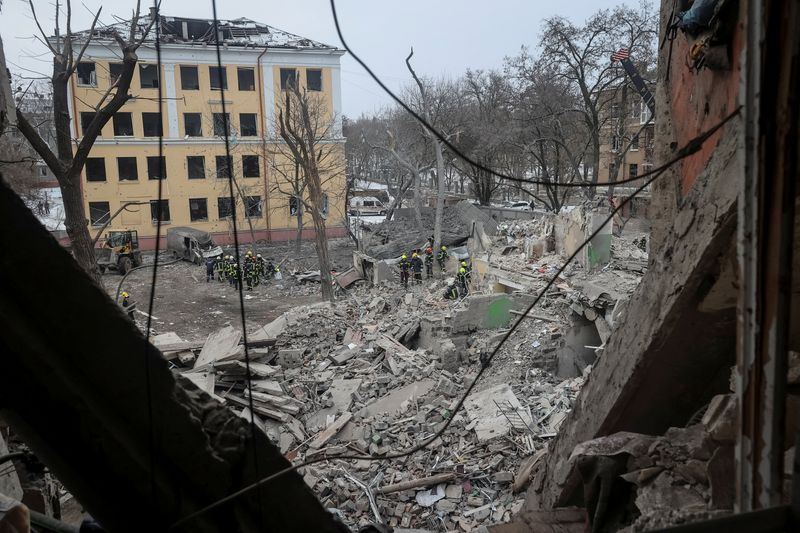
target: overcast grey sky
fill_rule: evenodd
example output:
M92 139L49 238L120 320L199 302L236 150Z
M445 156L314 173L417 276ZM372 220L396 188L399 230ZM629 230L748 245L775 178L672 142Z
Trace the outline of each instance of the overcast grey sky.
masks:
M409 81L404 61L411 45L415 51L414 65L419 73L429 76L457 76L468 68L485 69L501 67L504 56L516 54L522 45L534 46L542 20L558 14L580 23L597 10L619 4L623 0L577 0L563 1L517 0L406 0L395 2L380 0L338 0L337 5L342 29L349 45L394 90ZM340 45L335 30L328 0L217 0L218 17L228 19L244 17L329 44ZM34 75L18 67L48 73L52 63L43 45L33 39L36 29L26 0L4 0L0 19L0 29L9 66L13 72ZM342 61L342 89L344 113L353 118L388 105L389 99L352 58L345 56ZM89 11L103 5L102 22L114 22L112 15L128 18L136 0L73 0L73 29L89 28L92 17ZM166 15L212 18L211 0L162 0L162 13ZM52 32L54 0L34 0L40 21L48 32Z

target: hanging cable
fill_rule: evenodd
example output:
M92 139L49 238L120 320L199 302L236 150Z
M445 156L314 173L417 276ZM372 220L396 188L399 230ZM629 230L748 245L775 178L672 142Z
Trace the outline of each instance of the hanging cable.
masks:
M147 401L147 409L149 437L149 461L151 493L151 505L153 509L157 509L158 499L156 492L157 488L155 474L156 470L155 451L155 439L153 419L152 393L150 359L151 353L149 347L158 269L160 238L162 218L163 181L165 177L165 168L163 153L163 122L162 83L158 82L158 113L160 124L158 146L158 165L159 172L157 190L157 216L155 250L152 279L148 305L148 314L146 324L144 352L144 366ZM157 64L157 74L160 80L162 67L160 41L160 6L158 0L154 0L154 13L155 45Z
M235 254L239 304L245 364L245 374L248 405L250 412L250 428L251 434L255 477L259 478L259 466L257 440L258 429L255 423L255 410L251 384L252 380L250 354L248 345L243 283L237 217L236 200L234 194L234 167L231 154L230 141L230 122L226 108L225 91L227 80L227 72L223 75L223 65L221 55L220 33L216 0L211 0L213 17L214 43L216 55L223 125L224 141L227 169ZM259 518L263 528L263 511L261 507L262 498L259 498ZM243 207L247 216L247 198L246 195L243 199Z
M730 120L739 114L741 107L739 107L712 128L692 139L677 152L676 156L648 179L615 207L599 227L595 229L563 263L528 307L517 319L492 351L488 357L482 359L480 368L475 378L462 395L452 410L451 414L440 429L421 443L405 451L381 456L375 456L363 454L322 455L276 472L229 495L181 519L170 526L169 530L185 524L195 518L275 479L285 474L319 462L337 459L342 460L357 460L376 461L400 459L422 450L442 436L454 419L455 415L460 409L501 348L520 325L528 314L534 309L563 272L615 216L619 212L638 195L673 165L698 151L708 139Z
M639 182L643 179L658 172L661 169L655 169L649 172L630 178L619 180L612 183L605 183L601 184L589 182L575 182L562 183L550 181L521 178L501 173L491 169L483 165L466 155L423 117L414 110L391 90L353 50L347 43L341 30L335 3L335 0L330 0L331 9L337 34L345 49L365 70L376 83L401 107L442 142L455 155L474 168L499 178L519 183L524 183L536 185L545 185L569 188L588 188Z

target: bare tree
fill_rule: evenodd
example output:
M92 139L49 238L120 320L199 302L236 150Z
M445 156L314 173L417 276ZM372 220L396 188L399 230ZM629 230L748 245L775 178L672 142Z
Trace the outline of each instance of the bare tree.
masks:
M33 17L41 34L42 40L53 56L53 71L51 79L53 92L53 119L56 135L55 153L19 109L16 116L19 129L56 177L62 192L64 204L66 232L70 239L75 259L98 284L100 279L87 222L81 191L81 174L92 147L102 128L123 105L131 98L130 85L138 58L136 52L152 28L156 19L140 20L140 0L137 3L132 17L128 24L129 30L126 39L113 28L95 29L101 10L97 10L89 31L76 33L71 28L71 0L65 0L65 33L60 32L61 6L58 0L55 5L55 36L48 37L39 22L32 0L28 0ZM70 128L68 86L89 45L94 39L114 39L122 54L122 70L96 104L94 116L83 132L83 136L74 148Z
M328 214L330 200L327 195L326 185L342 178L341 173L341 160L344 156L341 144L337 142L336 137L334 116L320 97L299 88L296 83L290 83L284 92L284 100L278 114L277 129L283 142L276 149L276 157L280 157L298 166L299 178L303 181L305 194L298 197L299 201L311 216L315 232L315 246L319 264L322 295L324 299L332 301L334 297L332 284L331 267L326 229L326 218Z

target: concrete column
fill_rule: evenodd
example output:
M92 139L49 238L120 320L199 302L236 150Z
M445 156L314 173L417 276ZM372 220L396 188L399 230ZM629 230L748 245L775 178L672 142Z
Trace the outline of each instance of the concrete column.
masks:
M167 108L167 121L168 119L167 136L170 138L179 138L178 118L176 97L175 64L169 63L163 64L164 72L164 85Z
M275 134L274 126L275 114L275 97L274 92L273 69L272 65L266 64L262 68L262 97L264 101L264 119L266 123L263 129L266 138L273 138Z
M340 66L331 67L331 77L333 100L333 109L335 114L334 133L337 135L341 135L342 131L342 108L341 85L341 75Z

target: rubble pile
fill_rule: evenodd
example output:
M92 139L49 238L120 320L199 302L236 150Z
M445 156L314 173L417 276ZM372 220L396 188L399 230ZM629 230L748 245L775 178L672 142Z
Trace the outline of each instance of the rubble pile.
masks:
M583 484L588 516L595 529L629 532L648 531L678 524L717 517L732 513L735 496L734 446L736 437L737 415L735 395L715 396L699 421L682 428L670 428L662 437L626 432L617 433L585 442L575 448L569 460L579 473ZM599 498L598 494L603 492L614 495L609 498Z
M370 286L356 271L346 271L349 288L333 303L325 302L295 307L247 334L251 381L248 387L242 333L229 325L213 333L203 342L185 342L172 332L157 336L152 341L176 366L176 372L262 429L288 459L296 464L322 455L331 459L302 468L301 475L326 506L352 528L381 521L395 527L469 531L484 523L508 522L523 504L522 493L591 371L591 360L572 361L564 372L563 355L572 343L585 344L583 337L570 338L579 318L611 331L622 303L638 282L638 273L609 268L591 273L571 264L495 355L460 411L454 409L485 361L564 261L546 245L536 254L529 254L531 240L541 243L554 229L547 219L519 222L501 228L503 235L485 253L473 255L472 294L456 301L443 299L447 279L427 280L404 291L390 278ZM288 271L290 290L318 290L318 272ZM395 456L433 438L449 422L447 429L425 448L400 457ZM334 458L345 454L368 455L379 460L347 460ZM519 289L506 290L516 282Z

